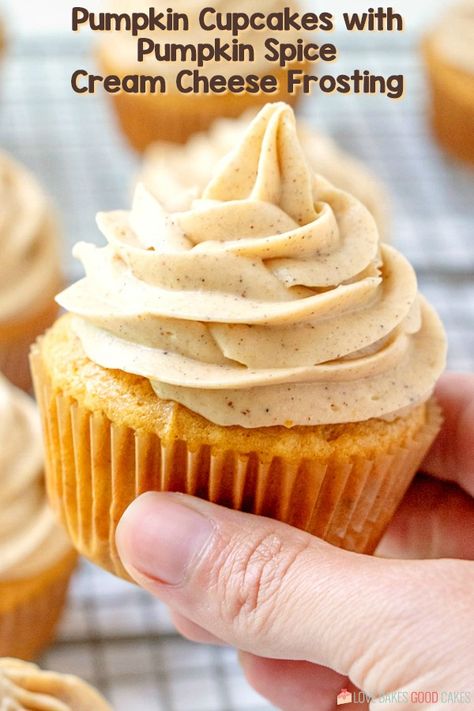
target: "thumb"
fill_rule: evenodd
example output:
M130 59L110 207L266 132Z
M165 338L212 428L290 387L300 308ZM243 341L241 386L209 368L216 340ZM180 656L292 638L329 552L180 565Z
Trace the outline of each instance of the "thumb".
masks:
M136 500L124 514L117 531L117 545L124 565L135 580L175 610L229 644L262 657L311 661L347 675L361 688L375 694L423 676L435 665L446 676L446 661L454 658L456 671L462 673L460 659L472 667L474 654L467 654L474 633L470 598L474 577L469 563L452 561L389 561L355 554L335 548L303 532L273 520L233 511L189 496L165 493L148 493ZM400 679L400 654L409 678Z

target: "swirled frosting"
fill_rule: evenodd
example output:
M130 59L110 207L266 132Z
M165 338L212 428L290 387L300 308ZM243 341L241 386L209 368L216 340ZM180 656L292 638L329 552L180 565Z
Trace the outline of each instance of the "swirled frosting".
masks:
M65 535L57 526L47 503L42 474L43 462L39 421L34 404L28 396L8 383L6 379L0 376L0 582L32 577L56 563L70 548Z
M37 183L30 173L6 154L0 152L0 240L1 248L0 271L0 323L9 321L27 309L39 299L45 299L45 293L51 293L59 281L58 251L56 229L47 200Z
M298 141L294 116L288 105L268 104L253 121L239 144L221 164L200 199L195 200L190 210L168 214L143 187L137 189L132 210L99 215L99 224L109 243L101 248L79 243L74 250L85 266L86 277L61 294L58 302L76 315L75 329L89 358L104 368L120 369L149 379L160 398L174 400L217 424L250 427L351 422L387 416L428 398L444 366L446 346L443 329L434 311L418 293L415 272L403 256L390 246L380 246L375 222L361 202L311 172Z
M2 658L0 662L0 711L111 711L109 704L91 687L79 678L75 676L43 671L33 664L10 658Z
M189 28L185 33L180 30L162 32L145 31L141 35L152 38L157 42L171 42L188 44L209 43L219 38L228 42L233 39L230 31L206 30L201 28L198 20L200 12L206 7L214 8L217 13L242 12L250 15L257 10L263 10L266 15L275 12L281 12L285 5L279 0L266 0L264 8L256 8L254 0L243 0L237 4L232 0L215 0L207 5L199 0L182 0L173 4L173 11L186 13L189 19ZM127 32L106 32L101 39L101 47L110 61L122 71L137 71L168 76L173 76L183 69L196 68L192 62L157 62L154 54L148 55L139 63L137 59L137 39ZM269 32L247 29L239 33L238 41L251 44L255 50L255 61L250 64L246 62L208 62L198 69L202 75L220 74L227 76L235 74L248 74L250 69L252 73L266 67L279 67L264 58L265 51L264 42ZM149 0L108 0L107 9L113 12L127 13L147 11L150 6ZM282 42L296 43L298 39L306 36L304 32L293 30L274 32ZM298 9L295 3L288 3L294 10Z
M434 33L434 45L439 53L451 64L463 71L474 75L474 0L466 0L449 8L440 21Z
M246 113L239 119L221 118L214 122L208 131L196 134L183 146L164 142L156 142L147 149L140 180L168 211L188 210L193 200L204 189L211 178L216 165L242 138L249 123L255 114L251 111ZM341 189L351 193L365 205L374 217L382 237L386 237L388 217L388 199L380 183L364 165L340 149L330 137L314 130L304 123L298 122L298 137L310 167Z

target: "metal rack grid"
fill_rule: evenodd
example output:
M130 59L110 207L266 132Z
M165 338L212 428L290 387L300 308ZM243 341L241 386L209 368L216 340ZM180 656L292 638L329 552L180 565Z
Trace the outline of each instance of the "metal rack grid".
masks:
M47 667L66 672L73 671L89 681L105 693L116 711L257 711L271 708L246 685L233 650L190 644L175 634L165 608L148 594L99 570L90 564L84 563L73 584L67 611L63 621L58 641L44 656L41 662Z
M381 48L370 53L361 45L340 59L338 73L359 66L386 73L403 71L407 79L406 99L395 103L383 97L344 97L316 95L304 101L300 112L317 127L333 134L340 144L369 164L390 189L393 201L393 241L408 256L417 269L422 287L445 321L450 339L450 367L457 369L472 369L474 362L474 172L444 156L431 140L426 124L424 78L415 52L391 53ZM95 684L107 695L117 711L250 711L271 708L246 685L233 651L193 645L175 636L165 609L145 593L85 563L76 575L57 643L44 656L42 664L61 671L75 672ZM80 239L101 241L93 219L96 211L127 206L132 178L138 162L122 141L109 106L102 95L82 97L73 94L68 84L72 69L93 67L85 43L28 39L12 44L2 72L0 111L0 145L28 164L44 183L55 200L64 227L64 265L69 278L75 278L80 272L69 256L72 244Z

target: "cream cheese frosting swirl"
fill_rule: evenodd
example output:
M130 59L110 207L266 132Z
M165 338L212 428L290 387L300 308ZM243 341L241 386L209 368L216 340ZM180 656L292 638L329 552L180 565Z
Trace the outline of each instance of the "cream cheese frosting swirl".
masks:
M160 398L177 401L216 424L254 427L289 424L308 425L351 422L388 416L429 397L445 362L445 335L435 312L418 293L415 272L403 256L390 246L380 246L375 222L361 202L311 172L298 141L293 111L282 103L267 105L252 122L242 140L222 163L200 199L195 200L190 210L168 214L142 186L137 189L132 210L99 215L99 224L109 243L101 248L79 243L74 250L85 266L86 277L59 295L58 302L77 316L74 327L89 358L101 366L126 371L149 379Z
M95 690L76 676L55 673L41 670L36 665L15 659L3 658L0 662L0 711L111 711L111 707L105 701Z
M204 30L199 23L199 14L206 6L215 9L217 13L225 14L238 11L250 15L261 8L256 8L254 0L241 0L236 7L235 0L215 0L207 5L199 0L179 0L173 4L173 11L184 13L189 17L189 28L185 33L179 30L162 32L147 31L140 34L153 39L156 42L166 42L188 44L209 43L219 38L224 42L231 42L233 37L230 31ZM123 72L140 70L141 72L173 76L183 69L196 67L192 62L157 62L154 54L145 56L142 62L137 61L137 39L133 35L123 32L106 32L101 39L101 48L115 65ZM247 29L240 32L238 38L240 42L252 44L255 51L255 59L254 63L244 62L208 62L198 69L202 75L209 75L218 73L225 76L249 73L249 69L253 72L266 68L277 66L265 59L265 40L271 31ZM106 4L109 11L123 13L146 12L151 4L148 0L109 0ZM272 33L282 42L296 43L299 38L305 38L307 33L294 29ZM263 10L265 15L276 12L280 14L285 6L280 0L266 0ZM298 10L296 3L287 3L294 11Z
M474 74L474 0L463 0L465 1L450 7L443 16L434 34L434 45L439 53L451 64L457 68L470 74Z
M30 173L6 154L0 152L0 240L1 248L0 271L0 322L7 322L31 307L38 299L42 299L56 287L59 280L58 250L56 228L47 199Z
M4 377L0 375L0 582L30 578L52 566L66 554L70 547L65 535L57 526L47 503L42 474L43 462L39 420L34 404L28 396L8 383Z
M255 113L252 109L238 119L222 118L215 121L208 131L193 135L185 145L157 142L147 149L140 179L168 211L179 211L188 209L193 201L205 188L217 163L241 140L250 121L254 118ZM389 218L388 198L380 182L363 164L339 148L335 141L300 121L297 126L298 137L310 167L339 188L349 192L366 206L374 217L382 238L387 236Z

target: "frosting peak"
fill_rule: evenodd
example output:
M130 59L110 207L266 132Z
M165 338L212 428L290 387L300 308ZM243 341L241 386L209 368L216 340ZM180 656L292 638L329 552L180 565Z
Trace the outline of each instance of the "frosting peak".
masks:
M293 424L306 425L356 421L390 415L429 396L444 363L445 343L441 324L429 306L418 296L416 277L409 263L394 248L380 247L376 224L366 209L354 198L312 174L298 140L293 112L284 104L267 105L249 126L239 145L221 162L204 193L187 211L168 214L144 188L138 188L131 214L121 212L100 216L99 225L110 243L103 249L81 244L75 248L86 269L86 278L64 291L58 301L79 317L74 325L88 356L102 367L117 368L149 378L159 397L179 402L218 424L254 427L285 424L290 410Z
M312 175L297 137L295 118L292 109L283 103L266 106L257 116L235 150L221 165L217 173L204 192L203 198L225 202L237 200L254 200L276 205L299 225L307 224L315 219L316 215L312 191Z
M214 121L209 130L193 135L184 146L160 141L147 148L141 179L153 195L164 204L169 211L182 211L189 208L193 199L206 188L216 164L239 143L254 115L254 110L249 110L238 119L221 118ZM388 200L378 180L368 172L367 168L341 150L329 137L318 132L303 122L297 122L298 141L312 170L322 175L337 187L352 194L368 207L384 236L387 230Z

